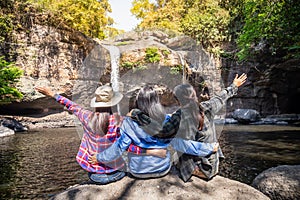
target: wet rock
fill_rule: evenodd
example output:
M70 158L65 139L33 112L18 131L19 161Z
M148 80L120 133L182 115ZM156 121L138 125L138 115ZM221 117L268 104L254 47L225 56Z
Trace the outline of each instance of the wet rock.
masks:
M10 136L11 135L15 134L15 132L13 130L3 126L0 126L0 137Z
M27 131L27 128L22 125L21 123L16 120L12 118L4 118L0 120L0 124L3 126L8 128L16 132L22 132Z
M237 124L238 122L238 121L232 118L222 118L220 119L214 119L214 123L216 124L220 124L218 125L223 124Z
M281 200L300 199L300 165L284 165L272 168L266 170L257 176L253 181L252 186L260 191L269 197L273 200Z
M299 122L300 120L300 114L282 114L278 115L270 115L265 118L265 120L274 121L275 123L279 122L283 122L292 123Z
M225 118L225 124L237 124L238 122L238 121L232 118Z
M250 109L237 109L233 112L232 117L240 123L244 124L248 124L252 122L255 122L260 120L260 115L256 110Z

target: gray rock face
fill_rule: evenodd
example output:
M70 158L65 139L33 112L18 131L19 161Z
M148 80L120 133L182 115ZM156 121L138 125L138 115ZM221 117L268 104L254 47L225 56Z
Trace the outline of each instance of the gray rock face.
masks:
M16 47L16 65L21 66L24 71L24 75L21 79L18 87L24 95L24 99L20 102L15 102L11 104L0 107L0 113L7 115L31 115L44 113L48 110L63 110L60 105L40 94L34 90L34 86L46 86L61 94L73 99L77 103L89 109L89 101L93 96L99 82L104 83L111 82L111 72L112 70L110 52L104 46L113 45L119 49L121 55L121 60L130 63L139 63L144 61L145 57L145 50L150 47L154 47L159 48L160 61L156 63L144 63L135 69L119 66L120 70L119 75L125 94L146 83L166 84L170 89L183 82L182 70L184 64L188 65L196 75L190 75L189 81L194 85L197 92L200 88L201 80L205 80L211 84L210 91L212 92L221 90L221 71L217 66L213 58L201 47L197 46L195 41L188 37L182 36L174 38L168 38L168 34L158 31L132 32L126 33L117 37L112 41L95 41L86 37L80 33L68 30L62 30L56 27L50 27L32 23L30 35L22 32L16 34L17 39L22 45ZM172 66L180 71L176 74L171 71Z
M247 73L248 79L244 86L239 88L238 95L228 100L227 107L227 111L232 112L237 108L250 108L256 110L264 117L268 115L273 115L291 113L300 113L300 107L297 105L300 100L300 83L299 79L300 75L300 64L299 59L294 59L272 64L253 62L240 64L233 61L232 62L228 61L223 62L222 67L229 70L223 73L224 80L226 85L230 84L236 74Z
M15 33L15 43L17 43L10 48L14 48L9 52L15 52L16 61L16 65L20 67L23 71L23 76L17 86L24 96L21 102L15 102L11 104L0 106L0 110L1 114L22 114L41 113L45 109L50 108L55 109L60 108L57 104L49 103L49 99L34 90L34 86L47 86L58 92L70 95L74 84L74 80L78 79L78 72L83 64L83 60L86 56L96 44L96 42L80 33L73 30L69 30L65 27L60 26L56 27L47 26L31 22L30 31L19 31Z
M72 187L61 193L51 198L53 200L64 200L68 199L77 200L87 199L94 200L103 199L101 200L122 199L129 199L134 200L147 199L151 200L162 199L166 200L183 199L228 200L238 199L247 200L268 200L269 198L255 189L247 185L219 176L217 176L208 182L192 176L192 181L185 183L175 175L171 174L161 178L141 180L126 177L119 181L105 185L81 185Z
M263 172L256 177L253 181L252 186L256 188L269 197L273 200L289 200L294 199L292 200L300 199L300 165L288 166L290 165L284 165L272 168L271 168Z

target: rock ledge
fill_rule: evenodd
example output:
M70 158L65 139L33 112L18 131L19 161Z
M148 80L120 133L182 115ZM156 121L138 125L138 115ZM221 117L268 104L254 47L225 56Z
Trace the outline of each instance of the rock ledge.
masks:
M96 185L86 184L73 186L63 192L52 197L51 200L64 200L68 199L77 200L87 199L92 200L100 199L104 200L113 199L129 199L133 200L138 199L162 199L166 200L181 199L185 199L226 200L238 199L243 200L267 200L269 198L257 190L252 187L242 183L219 176L214 177L211 181L205 181L193 176L190 182L185 183L176 175L170 174L164 177L155 179L148 179L144 180L126 177L119 181L105 185Z

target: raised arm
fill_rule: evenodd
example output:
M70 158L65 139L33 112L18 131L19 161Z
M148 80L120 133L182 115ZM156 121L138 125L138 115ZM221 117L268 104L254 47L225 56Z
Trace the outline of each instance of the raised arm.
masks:
M49 88L45 87L35 87L36 90L41 93L49 97L55 98L56 101L61 104L67 107L67 109L73 113L81 119L78 120L82 121L82 119L86 118L88 115L92 113L91 111L83 109L77 104L69 99L60 95L53 91Z
M235 95L236 95L238 88L239 87L243 85L246 81L247 80L247 76L244 72L241 76L236 75L231 85L225 89L223 90L218 94L214 96L209 100L201 102L200 104L204 112L208 111L212 113L213 115L220 111L225 104L228 99L229 98Z
M37 86L36 88L35 86L35 90L36 90L41 93L45 95L46 96L54 98L54 96L56 93L49 88L45 87L41 87Z
M101 125L102 124L106 124L107 120L103 120L108 118L109 114L110 113L96 113L89 110L83 108L74 102L67 98L60 95L53 91L49 88L45 87L35 87L36 90L41 93L49 97L55 98L56 101L64 106L75 115L84 126L85 128L89 129L89 131L93 132L97 132L102 135L105 135L105 131L101 129L98 128L103 126ZM92 122L96 122L96 123L92 123ZM101 124L99 124L97 123L101 123Z

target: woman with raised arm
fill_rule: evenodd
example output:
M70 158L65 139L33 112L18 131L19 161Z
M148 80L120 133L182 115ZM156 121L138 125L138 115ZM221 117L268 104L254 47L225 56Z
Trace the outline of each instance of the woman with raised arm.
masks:
M91 163L87 161L89 156L103 151L112 145L120 136L119 127L120 126L122 117L117 114L112 112L112 107L119 103L123 96L121 93L113 91L111 86L105 85L97 88L95 92L95 96L91 101L91 107L95 109L95 112L84 109L77 104L45 87L36 87L35 89L39 92L45 95L53 98L59 103L63 105L77 117L82 124L83 128L83 135L76 159L78 163L88 174L90 180L97 184L105 184L122 179L125 175L124 169L125 163L122 158L117 158L113 160L105 165L101 163Z
M233 96L237 93L238 88L246 82L247 76L246 74L242 74L239 78L237 73L231 85L219 93L208 100L199 103L194 88L188 84L182 84L175 87L173 92L181 106L181 120L179 129L176 136L188 140L192 140L200 142L211 143L218 142L218 140L214 123L214 115L221 110L226 104L227 99ZM189 180L192 175L194 175L209 180L217 174L219 169L219 158L224 158L223 154L220 147L217 152L208 156L196 156L189 154L183 153L184 151L177 152L178 154L178 161L177 166L179 169L181 177L185 182ZM171 145L176 149L176 147L181 144L174 140Z

